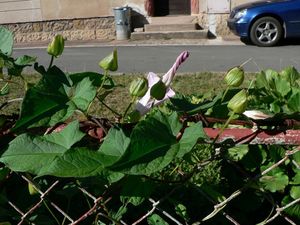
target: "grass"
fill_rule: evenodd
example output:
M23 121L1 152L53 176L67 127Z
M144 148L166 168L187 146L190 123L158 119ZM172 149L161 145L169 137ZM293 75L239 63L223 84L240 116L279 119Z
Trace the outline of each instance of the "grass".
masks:
M193 94L198 95L210 92L214 94L225 89L225 84L223 80L224 73L212 73L206 72L208 73L180 74L176 76L172 84L172 87L176 92L188 95ZM121 85L115 89L115 91L106 98L105 103L116 110L118 112L124 112L130 101L130 98L128 90L129 85L133 79L139 76L144 76L140 74L133 74L129 75L117 75L113 77L116 83ZM15 78L13 83L10 84L10 91L9 95L0 97L0 105L10 99L14 99L16 98L23 97L25 92L20 79ZM91 109L91 114L96 115L100 117L104 117L111 118L112 114L108 109L98 102L96 100ZM16 102L8 106L1 110L1 114L6 114L17 113L20 106L20 102ZM27 75L26 78L31 82L36 82L40 75ZM250 80L253 78L253 74L246 74L245 85L246 87L248 85ZM1 88L4 83L0 82Z

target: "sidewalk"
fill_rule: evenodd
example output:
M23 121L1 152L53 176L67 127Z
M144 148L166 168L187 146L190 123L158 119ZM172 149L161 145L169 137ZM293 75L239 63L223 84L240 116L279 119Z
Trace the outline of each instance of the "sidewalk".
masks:
M176 45L185 45L206 46L210 46L210 45L214 46L235 45L244 45L237 36L228 36L224 37L220 37L213 39L178 39L160 40L162 39L154 40L155 39L134 41L129 39L129 40L120 41L116 40L101 40L79 41L66 41L65 44L66 47L94 47L117 46L150 46L171 45L169 46ZM49 42L31 42L27 43L16 43L14 48L44 48L48 46Z

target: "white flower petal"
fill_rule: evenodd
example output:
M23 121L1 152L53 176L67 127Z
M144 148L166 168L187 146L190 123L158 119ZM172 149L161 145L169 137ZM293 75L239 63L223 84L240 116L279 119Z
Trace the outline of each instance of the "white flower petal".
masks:
M248 110L243 113L246 117L256 120L261 120L269 118L273 117L271 116L273 115L268 115L258 110Z
M162 104L165 101L174 96L175 96L175 92L170 88L169 87L165 96L162 100L154 100L150 97L147 103L145 104L144 104L146 101L142 103L141 104L141 99L136 105L136 110L140 112L141 115L145 115L148 111L149 112L152 107ZM145 97L144 95L143 99Z

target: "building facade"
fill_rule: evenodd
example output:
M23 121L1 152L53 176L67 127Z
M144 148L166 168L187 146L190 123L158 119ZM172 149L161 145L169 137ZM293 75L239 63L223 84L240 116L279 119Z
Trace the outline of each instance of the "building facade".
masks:
M84 1L80 0L0 0L0 23L13 31L17 42L38 41L45 41L50 40L54 33L62 33L67 39L72 40L105 39L114 39L114 26L113 7L130 6L133 11L132 21L136 27L148 22L149 17L157 16L180 15L194 15L198 17L199 25L207 29L216 36L229 34L229 32L226 26L226 20L231 8L236 5L252 1L250 0L149 0L88 0Z

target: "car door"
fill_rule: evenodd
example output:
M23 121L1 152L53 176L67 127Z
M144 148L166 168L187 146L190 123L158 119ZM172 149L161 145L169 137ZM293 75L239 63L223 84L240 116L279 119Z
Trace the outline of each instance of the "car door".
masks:
M283 8L285 9L284 16L285 23L286 29L286 36L289 37L299 37L300 35L300 0L291 0L293 1L289 1L285 2L286 6Z

